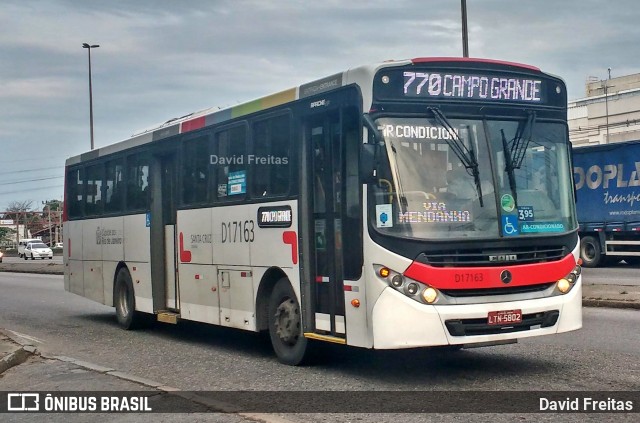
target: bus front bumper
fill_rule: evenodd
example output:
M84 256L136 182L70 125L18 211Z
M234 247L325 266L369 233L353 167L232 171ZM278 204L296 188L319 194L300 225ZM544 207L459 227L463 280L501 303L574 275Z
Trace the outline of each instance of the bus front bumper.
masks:
M488 344L521 338L552 334L576 330L582 327L582 297L580 279L568 294L544 298L516 301L467 305L425 305L409 298L390 288L384 289L372 311L373 347L377 349L393 349L448 345ZM489 311L521 310L524 322L520 325L487 325Z

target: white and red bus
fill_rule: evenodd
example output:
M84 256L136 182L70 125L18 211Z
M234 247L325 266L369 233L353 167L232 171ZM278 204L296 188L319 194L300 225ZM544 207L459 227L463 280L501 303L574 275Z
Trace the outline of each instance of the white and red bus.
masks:
M310 339L368 348L389 349L440 346L467 347L510 343L520 338L571 331L581 328L581 270L578 260L578 240L567 123L567 99L564 81L532 66L494 60L459 58L420 58L358 67L229 109L210 109L172 120L128 139L66 160L65 214L65 290L116 308L117 321L128 330L150 315L170 324L183 319L253 331L268 331L278 359L288 365L303 362Z

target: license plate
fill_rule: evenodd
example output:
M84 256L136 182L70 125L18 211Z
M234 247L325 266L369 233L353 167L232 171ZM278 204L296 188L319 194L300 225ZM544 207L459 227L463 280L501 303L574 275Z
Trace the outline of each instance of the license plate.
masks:
M517 324L522 322L522 314L521 310L508 310L504 311L492 311L488 313L488 325L508 325Z

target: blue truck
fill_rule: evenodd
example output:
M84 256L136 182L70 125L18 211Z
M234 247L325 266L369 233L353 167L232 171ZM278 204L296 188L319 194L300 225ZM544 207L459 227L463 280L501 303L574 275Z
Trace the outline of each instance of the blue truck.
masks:
M580 254L585 267L594 267L605 264L612 264L623 260L632 265L640 264L640 140L626 142L573 148L574 179L576 191L576 202L581 242Z

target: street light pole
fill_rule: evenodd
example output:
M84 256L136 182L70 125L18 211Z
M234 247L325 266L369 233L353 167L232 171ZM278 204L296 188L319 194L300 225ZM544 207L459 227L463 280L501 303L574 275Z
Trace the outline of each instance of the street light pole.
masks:
M605 81L604 89L605 99L605 103L606 123L606 142L608 145L609 141L609 122L608 101L608 82L611 78L611 69L609 66L608 71L608 77L607 81Z
M95 149L94 148L94 140L93 119L92 93L92 86L91 63L91 49L100 47L97 45L90 45L87 43L82 43L82 47L87 49L88 51L89 78L89 87L90 109L90 142L91 150Z
M463 57L469 57L468 44L468 37L467 14L467 9L466 0L461 0L462 25L462 33L463 53Z

